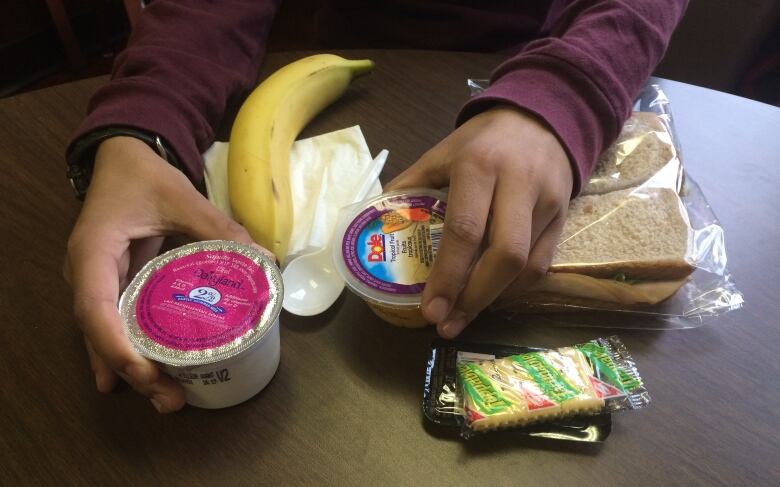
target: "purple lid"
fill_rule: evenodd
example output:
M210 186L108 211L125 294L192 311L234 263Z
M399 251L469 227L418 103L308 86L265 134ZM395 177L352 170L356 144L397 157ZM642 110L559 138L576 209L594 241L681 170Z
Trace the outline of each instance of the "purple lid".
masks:
M368 292L374 291L395 295L420 295L436 255L443 226L446 207L443 193L436 192L432 194L389 194L374 200L352 218L344 230L340 248L344 266L352 279L347 279L353 288L357 286Z

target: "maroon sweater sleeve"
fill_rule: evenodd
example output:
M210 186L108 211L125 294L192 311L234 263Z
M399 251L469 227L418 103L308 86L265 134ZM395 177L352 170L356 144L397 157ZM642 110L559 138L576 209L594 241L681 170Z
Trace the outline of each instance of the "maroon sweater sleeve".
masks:
M600 154L617 136L623 123L629 115L635 98L663 55L673 31L683 14L688 0L568 0L564 8L551 12L552 17L548 19L549 35L529 43L516 55L499 66L492 75L489 88L466 104L459 115L458 123L498 103L508 103L531 112L545 121L557 135L569 156L575 176L573 196L579 192L583 180L587 179Z
M141 15L126 48L115 60L111 81L99 89L90 100L87 116L72 139L68 151L79 138L94 130L109 126L126 126L156 133L172 148L188 176L196 183L202 179L202 152L211 144L227 105L243 95L255 82L265 49L265 44L278 2L269 0L170 1L154 0Z

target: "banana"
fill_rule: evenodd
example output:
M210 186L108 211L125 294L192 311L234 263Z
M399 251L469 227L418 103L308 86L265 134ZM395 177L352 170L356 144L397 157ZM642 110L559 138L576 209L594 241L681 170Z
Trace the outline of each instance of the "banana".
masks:
M230 204L236 220L244 226L256 242L273 252L281 264L286 256L293 225L293 213L289 174L289 154L293 143L303 128L320 112L343 94L353 79L372 70L374 63L370 60L348 60L332 54L318 54L301 59L281 68L256 87L242 105L231 129L228 159L228 183Z

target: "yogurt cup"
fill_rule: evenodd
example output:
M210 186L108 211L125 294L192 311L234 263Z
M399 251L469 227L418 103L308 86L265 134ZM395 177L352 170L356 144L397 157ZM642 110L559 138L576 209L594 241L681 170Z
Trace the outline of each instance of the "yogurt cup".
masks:
M364 300L377 316L392 324L407 327L422 327L428 324L420 309L421 295L436 254L443 227L446 208L446 193L429 189L417 189L387 193L343 210L336 228L333 260L338 271L350 289Z
M184 386L189 405L205 408L224 408L240 403L252 397L266 386L277 370L280 358L279 318L283 293L281 273L273 261L257 248L229 241L205 241L193 243L168 251L149 262L134 278L121 297L119 307L126 333L134 347L141 355L159 364L162 370Z

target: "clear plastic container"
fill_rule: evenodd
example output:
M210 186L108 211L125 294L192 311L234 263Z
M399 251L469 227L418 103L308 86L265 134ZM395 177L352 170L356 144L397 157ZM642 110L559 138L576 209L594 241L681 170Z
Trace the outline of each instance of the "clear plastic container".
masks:
M384 194L370 200L342 209L334 234L333 257L337 269L349 288L364 300L376 315L391 324L407 327L421 327L428 324L420 311L421 295L437 252L443 227L447 196L445 192L428 189L414 189Z

